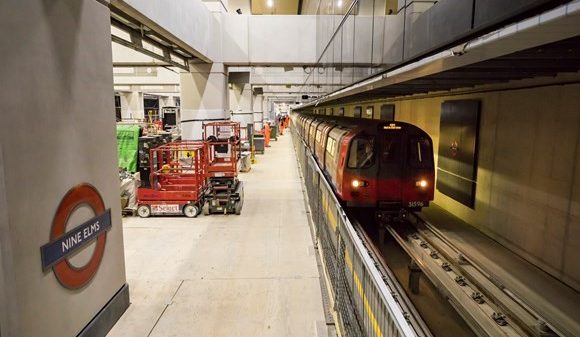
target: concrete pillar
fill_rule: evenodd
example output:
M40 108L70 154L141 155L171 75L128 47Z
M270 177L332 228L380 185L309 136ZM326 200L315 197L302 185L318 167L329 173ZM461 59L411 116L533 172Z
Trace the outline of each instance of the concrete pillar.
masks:
M173 98L172 94L168 94L168 96L160 96L159 99L159 108L160 110L165 107L174 107L175 105L174 96Z
M251 85L248 80L248 83L232 83L230 91L230 109L232 112L232 121L239 122L241 126L247 126L247 124L253 124L254 120L253 115L253 97L252 92Z
M190 72L180 73L181 95L181 118L182 138L185 140L200 140L202 137L202 129L203 121L208 121L227 120L230 118L227 108L227 76L223 64L219 63L211 64L192 64L190 68Z
M144 105L144 101L143 92L137 91L132 91L127 97L129 119L145 119Z
M270 121L274 122L275 120L276 122L276 115L275 106L274 102L270 99L268 99L266 103L267 114Z
M164 106L166 106L175 107L176 105L175 98L172 93L169 96L165 98L164 102Z
M2 0L0 6L0 48L2 55L0 66L0 101L3 105L0 126L0 336L24 337L55 336L70 337L105 336L129 304L125 275L123 237L119 193L118 164L116 145L110 18L111 13L105 1L89 0L61 1L30 0L26 1Z
M235 111L252 112L252 92L250 83L231 83L230 96L230 110Z
M121 93L119 94L121 106L121 116L123 120L132 118L131 115L129 108L128 95L130 95L125 93Z
M259 94L254 96L253 101L253 120L254 126L257 130L261 130L263 126L264 115L263 110L264 112L264 98L263 94Z

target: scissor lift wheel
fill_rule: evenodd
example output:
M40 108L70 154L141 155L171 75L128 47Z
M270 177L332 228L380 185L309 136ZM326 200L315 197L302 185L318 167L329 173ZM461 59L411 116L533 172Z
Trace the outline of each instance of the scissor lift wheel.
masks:
M140 205L137 210L137 214L142 218L146 218L150 216L151 214L151 210L149 206L147 205Z
M196 217L199 213L199 209L198 206L192 204L188 204L183 207L183 214L187 217L192 218Z

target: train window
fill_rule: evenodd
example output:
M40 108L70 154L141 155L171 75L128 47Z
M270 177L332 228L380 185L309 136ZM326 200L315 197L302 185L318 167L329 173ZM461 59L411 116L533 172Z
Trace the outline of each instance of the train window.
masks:
M382 151L381 156L381 162L386 163L399 162L401 155L401 132L392 131L385 134L385 144Z
M368 118L373 118L373 110L374 110L373 106L368 106L365 111L367 119Z
M331 157L334 157L336 142L335 140L329 137L327 141L326 148L326 150Z
M318 130L316 132L316 142L320 143L321 139L321 132L322 131Z
M421 137L419 138L411 138L409 145L409 162L412 167L421 168L433 167L432 158L432 148L431 143L428 138Z
M344 116L345 109L343 108L345 107L340 107L342 108L339 108L338 112L338 116Z
M349 151L348 168L366 168L371 166L373 162L374 158L374 137L358 137L352 140Z
M356 118L361 118L362 116L362 107L358 106L354 108L353 116Z

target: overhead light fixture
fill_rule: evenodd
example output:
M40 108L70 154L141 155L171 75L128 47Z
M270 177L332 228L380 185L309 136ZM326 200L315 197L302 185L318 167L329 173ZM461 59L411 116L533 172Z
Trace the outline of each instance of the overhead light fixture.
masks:
M267 6L271 8L272 6L273 8L273 4L274 6L273 0L267 0Z
M338 0L337 2L337 6L340 7L342 7L343 3L343 1L342 0Z

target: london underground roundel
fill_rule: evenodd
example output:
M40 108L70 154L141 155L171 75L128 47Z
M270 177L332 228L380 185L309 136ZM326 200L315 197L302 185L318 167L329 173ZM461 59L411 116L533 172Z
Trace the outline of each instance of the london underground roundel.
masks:
M47 271L51 268L59 282L65 287L71 289L78 289L87 285L97 272L105 252L107 232L112 226L110 209L106 209L101 196L94 186L84 183L71 188L62 199L55 214L50 232L50 241L41 247L42 270ZM69 262L69 257L87 247L91 242L96 242L95 248L89 261L83 267L76 267ZM94 217L81 224L68 224L70 217L82 205L88 206L94 213Z

